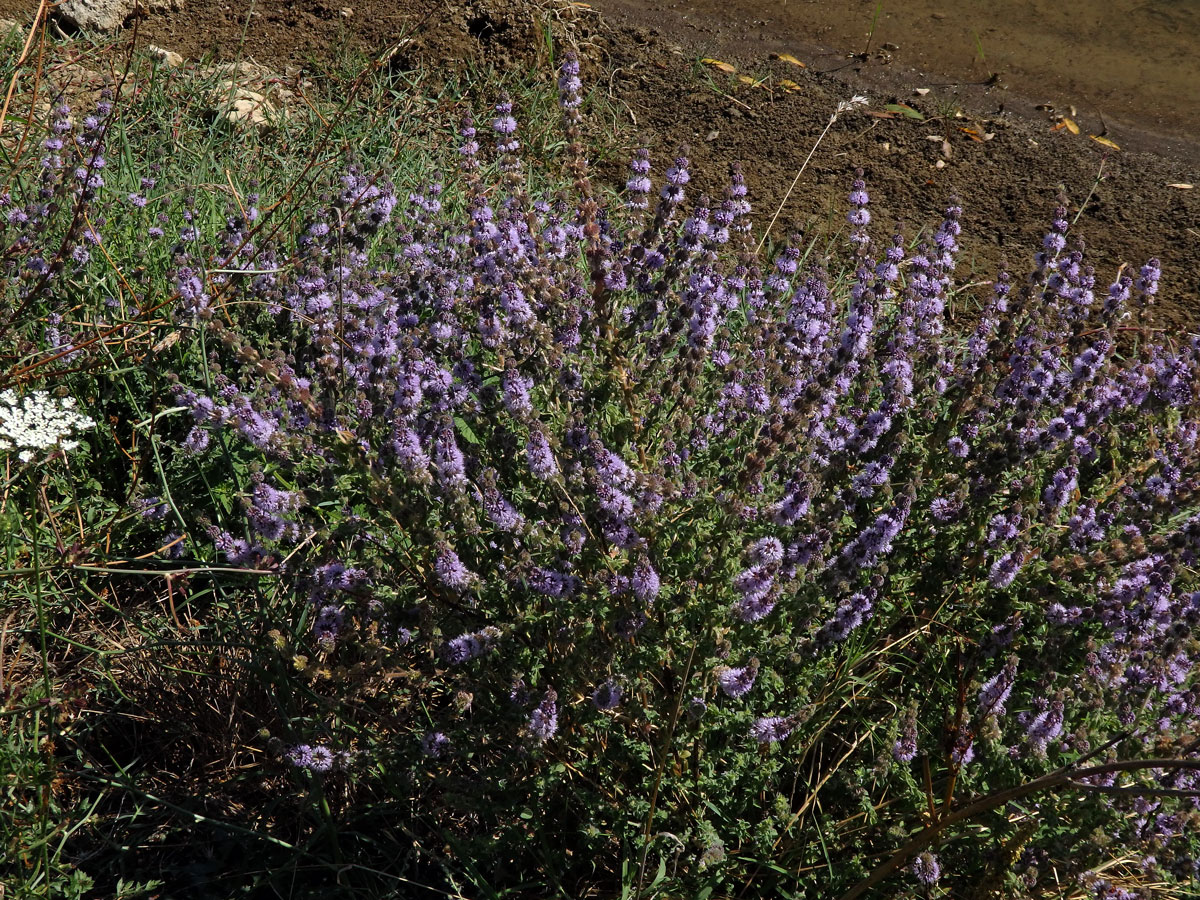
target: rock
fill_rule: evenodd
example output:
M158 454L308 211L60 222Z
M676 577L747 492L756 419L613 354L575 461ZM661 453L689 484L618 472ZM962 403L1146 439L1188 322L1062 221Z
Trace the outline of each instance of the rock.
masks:
M215 109L217 117L235 126L250 126L262 131L269 130L277 125L279 117L279 110L267 97L255 91L226 82L217 89L216 96L220 99Z
M182 66L184 62L183 57L178 53L161 48L154 45L148 45L146 49L149 54L158 61L171 68L177 68Z
M138 0L63 0L56 8L55 14L59 20L68 26L84 30L110 33L119 30L133 13L138 5ZM141 0L143 7L152 12L181 9L183 5L183 0Z
M8 38L14 31L23 31L20 25L16 22L12 20L4 18L0 18L0 39Z
M296 98L293 92L284 86L281 79L267 67L247 61L235 64L226 63L204 69L197 73L202 78L216 78L216 82L208 92L208 101L211 114L233 126L248 126L263 131L276 127L286 116L289 104Z

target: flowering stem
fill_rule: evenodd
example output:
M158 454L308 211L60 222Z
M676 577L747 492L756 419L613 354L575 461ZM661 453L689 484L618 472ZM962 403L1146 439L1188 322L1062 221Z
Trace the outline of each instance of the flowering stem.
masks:
M866 103L865 98L855 97L852 101L840 103L830 117L824 129L810 150L806 158L788 188L777 209L755 249L756 254L760 252L777 219L804 171L833 124L837 121L840 113L850 108L856 103Z
M1088 194L1080 206L1078 211L1071 223L1072 227L1077 224L1087 204L1095 193L1096 189L1103 180L1103 172L1107 157L1102 157L1097 175Z

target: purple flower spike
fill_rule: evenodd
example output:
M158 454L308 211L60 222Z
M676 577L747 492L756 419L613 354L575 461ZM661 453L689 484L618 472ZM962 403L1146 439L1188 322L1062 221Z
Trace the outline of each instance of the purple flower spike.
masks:
M580 93L582 85L579 78L580 66L577 56L572 52L567 54L561 67L561 72L558 82L560 107L566 110L574 110L582 104Z
M651 564L649 560L643 557L635 566L633 573L630 579L630 585L635 597L644 603L652 603L659 593L661 581L658 574Z
M554 736L558 727L557 694L554 689L547 690L541 703L534 709L529 718L528 730L530 734L538 744L544 743Z
M724 667L718 670L717 679L721 689L727 696L736 699L743 697L752 689L759 669L759 662L756 658L752 658L747 666L738 668Z
M940 865L937 856L931 852L925 851L917 856L912 863L911 870L915 876L922 884L930 886L936 883L941 877Z
M758 742L762 744L776 743L785 740L794 730L797 723L793 717L760 717L751 727L751 736Z
M1005 709L1005 704L1011 692L1016 674L1017 664L1015 658L1005 665L1003 669L986 682L980 690L977 704L979 715L984 717L1004 715Z
M597 687L592 696L592 701L595 708L601 711L609 711L614 709L621 703L622 693L620 687L614 680L609 679Z
M907 763L914 759L917 753L917 735L915 714L910 711L905 717L902 726L900 735L893 745L892 752L893 758L898 762Z
M546 481L558 474L558 466L552 449L545 434L541 430L536 430L531 433L526 446L526 453L531 473L540 480Z
M453 549L445 545L439 552L435 561L435 570L440 581L446 586L456 591L465 591L471 589L477 581L477 577L464 565Z
M450 750L450 740L444 733L438 732L432 732L427 734L422 738L421 743L422 752L427 756L433 758L439 758L444 756Z

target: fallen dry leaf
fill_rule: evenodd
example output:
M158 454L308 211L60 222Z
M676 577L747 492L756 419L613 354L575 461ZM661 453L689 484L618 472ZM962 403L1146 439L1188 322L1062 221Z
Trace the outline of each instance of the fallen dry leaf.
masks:
M1194 185L1190 183L1168 183L1167 186L1173 188L1185 190L1190 190L1194 188Z
M1115 150L1120 150L1120 147L1114 142L1102 136L1089 135L1090 139L1100 144Z
M166 336L154 345L151 352L158 354L169 348L179 341L181 336L181 331L173 331Z
M787 79L782 79L778 81L778 85L784 89L791 92L799 92L803 89L796 83Z
M722 72L729 74L733 74L737 71L735 66L726 62L710 58L703 58L699 61L703 64L708 65Z
M770 58L789 63L800 68L806 68L806 64L790 54L785 53L781 54L772 53Z
M985 139L976 128L960 127L959 130L961 131L974 141L979 142L983 142Z
M1075 123L1073 119L1064 116L1062 123L1071 134L1076 135L1080 134L1079 126Z

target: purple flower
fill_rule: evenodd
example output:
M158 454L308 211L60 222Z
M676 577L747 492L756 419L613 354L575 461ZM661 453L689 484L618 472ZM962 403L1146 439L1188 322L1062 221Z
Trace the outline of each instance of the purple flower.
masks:
M305 744L296 746L289 751L288 756L293 765L320 774L325 774L333 768L335 761L335 756L332 751L322 745L309 745Z
M825 647L844 640L857 628L870 617L873 606L872 597L867 593L857 592L841 602L833 615L822 627L816 635L818 645Z
M888 457L881 461L873 461L867 464L852 480L850 489L857 496L863 498L869 498L873 496L877 488L881 487L887 483L890 477L889 468L894 461Z
M950 523L957 519L962 507L961 501L953 497L938 497L933 500L930 506L930 513L936 521L943 523Z
M650 168L649 150L639 148L630 164L631 176L626 184L626 188L629 193L627 204L631 209L646 209L648 205L647 196L651 189L651 182L648 176Z
M771 597L774 584L774 575L767 566L755 565L741 572L734 580L734 586L742 596L735 609L735 615L744 621L750 622L761 618L768 614L774 606L774 601Z
M554 689L547 689L543 699L530 715L528 725L529 733L538 744L543 743L550 739L556 733L558 725L557 694Z
M660 577L647 558L641 557L636 564L630 579L630 586L635 597L645 603L652 603L658 595L660 588Z
M987 535L988 546L994 547L1006 541L1011 540L1017 537L1023 524L1020 514L1014 512L997 514L990 518Z
M391 448L402 468L413 475L429 470L431 462L422 445L419 436L411 428L403 427L398 429L393 437Z
M285 537L296 533L297 527L288 517L298 509L300 496L292 492L280 490L264 482L260 482L254 488L250 502L247 508L247 517L254 531L266 540L277 541Z
M465 591L471 589L477 583L477 576L464 565L454 550L447 545L443 545L440 549L435 561L435 571L440 581L446 586L456 591Z
M895 742L892 749L893 758L897 761L906 763L915 758L917 751L917 734L915 713L911 711L905 715L901 729L900 735Z
M519 417L531 414L534 410L530 397L530 391L533 385L533 379L520 374L514 370L510 369L505 372L503 379L503 390L504 404L510 413Z
M810 499L808 485L798 480L790 483L784 496L771 509L770 515L773 522L778 525L785 526L794 525L807 514L810 508Z
M775 717L761 717L756 720L751 727L751 737L756 741L763 744L780 742L786 739L794 730L797 724L795 717Z
M968 764L974 759L974 741L973 734L965 725L956 731L950 749L950 759L953 764L960 767Z
M565 596L571 593L576 585L576 579L553 569L542 567L535 567L530 573L527 580L530 589L545 596L557 598Z
M990 568L988 582L994 589L1004 589L1011 585L1020 571L1024 561L1023 553L1017 549L1005 554L995 561Z
M444 756L450 749L450 740L443 732L429 732L421 739L421 748L424 755L433 758L439 758Z
M298 745L289 750L287 755L292 764L298 767L306 768L310 768L312 760L312 747L306 744L304 745Z
M919 882L927 886L935 884L940 878L941 874L939 862L937 856L929 851L925 851L918 855L914 860L911 866L911 870Z
M1158 258L1151 258L1141 269L1135 286L1138 291L1148 296L1152 296L1158 292L1158 282L1161 277L1161 266Z
M1026 737L1035 755L1041 758L1045 757L1048 743L1060 734L1063 726L1064 710L1064 702L1057 699L1050 701L1043 697L1036 697L1033 702L1034 708L1031 712L1021 715L1020 720L1025 727Z
M751 562L756 565L767 566L777 566L783 561L784 549L782 544L777 538L768 536L757 540L751 547L747 555Z
M1004 715L1005 705L1013 687L1017 666L1015 658L1007 662L1005 666L982 686L979 693L977 704L978 714L983 717Z
M569 52L564 59L560 72L558 83L560 98L560 106L566 110L574 110L583 103L580 96L581 84L579 77L580 68L578 60L574 52Z
M737 668L723 667L717 670L717 679L721 689L727 696L736 699L740 698L751 690L755 682L759 667L758 658L752 658L746 666Z
M492 523L501 531L516 532L522 529L525 523L525 518L507 499L503 497L494 485L494 478L486 482L483 489L482 504L485 512Z
M1047 511L1052 512L1059 510L1067 503L1077 486L1077 480L1078 470L1073 466L1067 466L1056 471L1052 476L1051 481L1044 490L1042 499Z
M857 568L864 569L871 568L879 558L891 552L893 540L899 535L904 526L907 516L907 510L899 507L894 507L888 511L881 514L850 543L842 550L841 557L844 562Z
M433 466L441 484L448 488L460 488L466 485L464 456L458 446L453 430L445 426L435 436L433 451Z
M856 173L856 178L852 184L852 190L848 197L851 207L847 217L848 223L855 227L849 240L860 246L865 246L868 241L865 229L872 219L866 207L869 203L865 182L862 177L863 173L860 168Z
M610 679L598 686L592 695L592 701L595 708L601 711L609 711L616 708L621 703L622 693L620 687L614 680Z
M540 480L549 480L558 474L558 466L554 454L544 433L539 430L533 430L530 434L526 447L527 458L531 473Z
M482 655L488 651L499 636L499 630L493 627L489 627L477 632L461 634L447 642L442 649L442 656L448 665L459 665Z
M321 606L313 623L312 630L314 635L320 643L328 647L336 642L344 623L344 609L340 606L333 604L327 604Z

